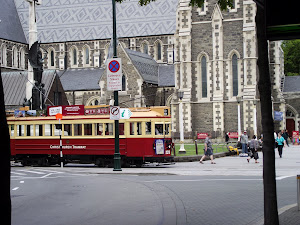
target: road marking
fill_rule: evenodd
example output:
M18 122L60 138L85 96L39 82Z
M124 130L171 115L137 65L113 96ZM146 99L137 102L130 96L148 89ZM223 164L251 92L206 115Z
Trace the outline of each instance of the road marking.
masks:
M16 187L12 189L14 191L19 189L19 187Z
M24 183L24 181L20 181L20 183Z
M64 172L52 170L39 169L35 169L36 172L36 170L39 171L51 173L64 173Z
M19 171L31 173L38 174L45 174L45 172L40 172L32 170L19 170Z
M22 176L27 174L15 172L11 171L11 174L19 175Z
M145 182L191 182L208 181L261 181L264 179L260 178L254 178L246 179L242 178L240 179L236 178L238 179L205 179L189 180L160 180L144 181Z
M48 174L47 174L39 178L45 178L53 174L54 173L50 173Z
M276 180L282 180L286 178L293 177L295 176L291 175L289 176L284 176L276 177Z

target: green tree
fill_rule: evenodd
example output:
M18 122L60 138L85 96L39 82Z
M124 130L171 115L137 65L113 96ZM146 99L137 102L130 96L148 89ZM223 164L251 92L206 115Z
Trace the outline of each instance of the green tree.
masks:
M299 39L297 40L289 40L283 41L282 46L282 48L284 52L284 67L285 73L287 76L291 76L300 75L300 41Z

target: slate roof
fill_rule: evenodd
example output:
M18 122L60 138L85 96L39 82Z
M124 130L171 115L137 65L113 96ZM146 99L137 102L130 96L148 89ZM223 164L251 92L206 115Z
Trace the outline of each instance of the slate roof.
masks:
M158 82L158 86L165 87L175 87L175 80L174 65L159 65L159 73L158 78L159 76Z
M1 0L0 15L0 39L4 39L13 41L21 43L27 43L19 18L17 12L15 5L13 0Z
M126 52L131 60L133 64L139 72L140 74L143 78L145 82L154 84L158 84L158 64L152 57L147 54L136 51L131 50L129 49L125 49Z
M300 92L300 76L285 76L284 88L283 92Z
M22 105L24 101L26 94L27 72L28 71L21 71L23 72L18 71L18 72L1 72L2 78L4 93L5 106L6 105L8 106L13 105ZM47 97L50 91L50 88L52 85L56 75L55 70L45 70L43 73L42 81L45 85L45 94Z
M89 90L100 90L99 83L99 81L104 71L104 68L95 69L93 68L87 68L85 69L68 69L65 71L59 71L58 74L59 74L62 85L65 91L70 91Z
M38 40L44 43L85 40L106 39L112 37L112 0L43 0L41 5L36 6L38 36ZM138 0L127 0L120 4L116 3L117 21L117 37L130 37L169 34L174 34L176 29L176 11L179 0L159 0L152 2L148 5L143 7L138 5ZM21 0L15 0L16 6L22 26L28 41L28 2Z

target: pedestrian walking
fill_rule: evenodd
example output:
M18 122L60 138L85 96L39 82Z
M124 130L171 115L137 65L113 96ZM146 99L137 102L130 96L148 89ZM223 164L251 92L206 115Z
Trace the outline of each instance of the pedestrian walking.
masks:
M254 158L255 159L255 163L260 163L257 161L258 157L258 152L257 152L259 145L258 140L257 142L256 137L254 134L253 136L249 143L250 154L248 159L247 160L249 164L251 158Z
M246 129L244 132L245 133L241 135L240 140L240 141L242 145L242 153L248 153L247 144L248 146L248 137Z
M282 134L282 136L285 140L286 142L286 144L289 148L289 144L288 141L289 135L287 131L288 130L284 130Z
M227 131L225 134L225 141L228 145L229 140L229 136Z
M211 139L211 135L209 133L205 140L204 147L204 154L200 160L200 163L203 164L203 160L204 160L206 156L210 157L211 161L211 164L216 164L213 159L213 152L212 143L210 137Z
M283 148L286 143L284 138L283 138L281 133L279 131L278 136L276 139L276 140L278 147L278 152L281 159L282 157L282 152Z

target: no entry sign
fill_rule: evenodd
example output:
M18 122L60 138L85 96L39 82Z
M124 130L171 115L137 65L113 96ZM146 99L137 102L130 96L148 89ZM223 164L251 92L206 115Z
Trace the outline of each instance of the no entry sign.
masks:
M121 59L119 58L112 58L107 61L107 90L114 91L122 90L122 68Z

